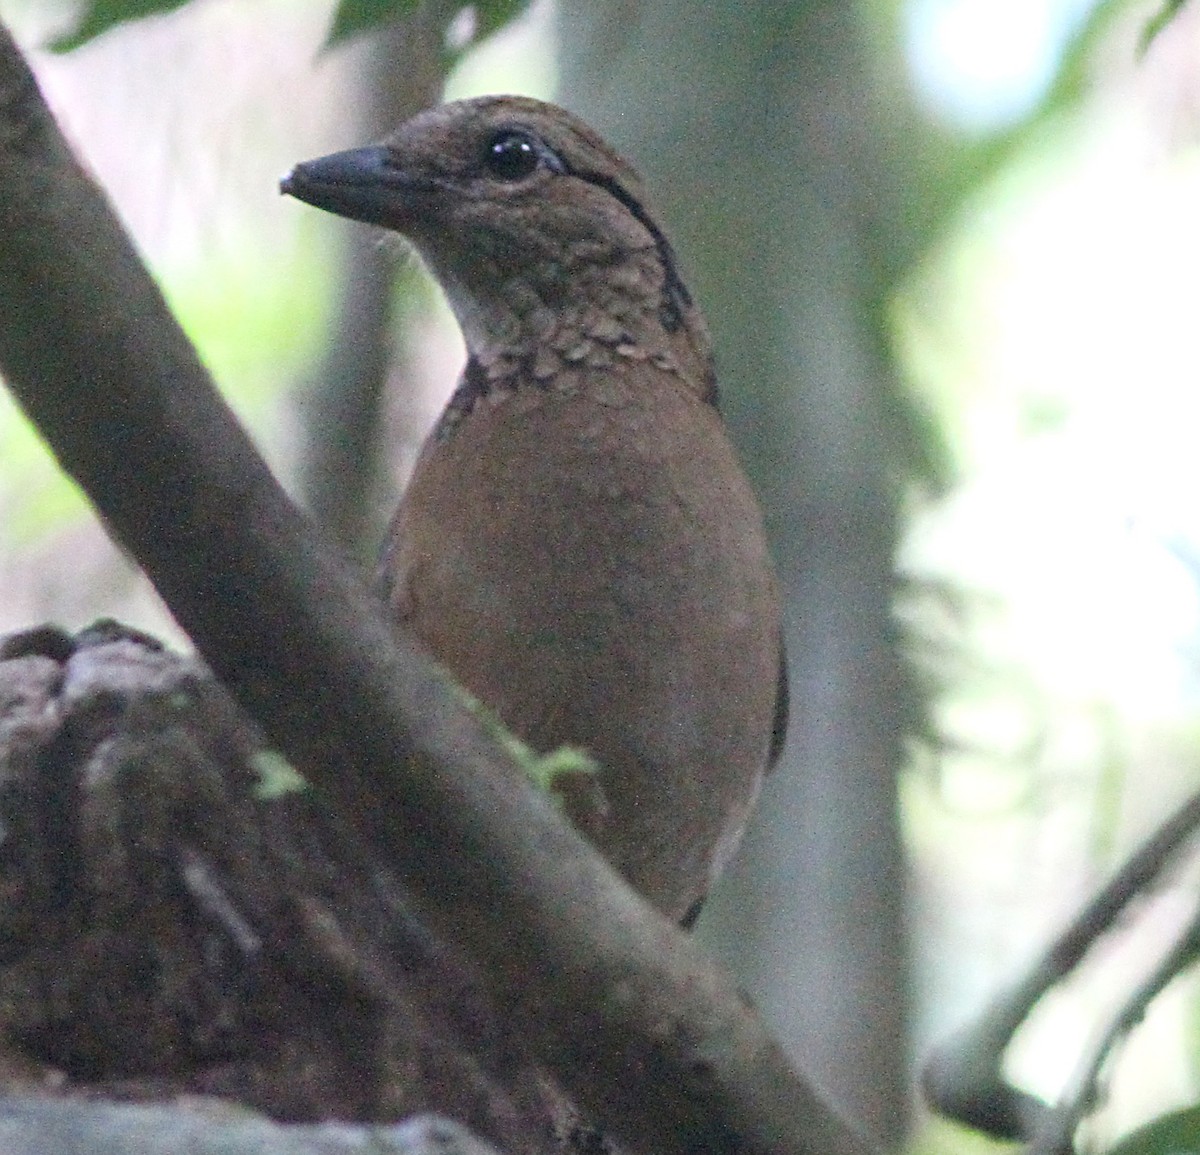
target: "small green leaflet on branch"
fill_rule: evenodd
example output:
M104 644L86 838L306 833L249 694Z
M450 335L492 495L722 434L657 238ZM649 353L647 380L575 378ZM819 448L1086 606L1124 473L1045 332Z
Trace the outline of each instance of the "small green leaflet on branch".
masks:
M251 766L258 776L259 780L255 788L255 796L262 801L270 801L288 794L304 792L308 788L305 780L287 759L275 750L264 749L257 752L251 759Z
M520 765L527 778L536 789L561 802L559 787L565 783L579 783L581 779L592 779L592 790L599 796L599 786L596 780L600 767L586 751L575 747L565 746L542 755L536 752L506 727L497 714L456 683L454 688L466 705L481 721L492 735Z

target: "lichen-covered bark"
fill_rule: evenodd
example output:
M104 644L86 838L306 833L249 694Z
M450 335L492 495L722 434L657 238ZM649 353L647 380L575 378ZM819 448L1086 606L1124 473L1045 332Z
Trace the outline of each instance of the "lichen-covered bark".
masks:
M392 1120L428 1110L458 1118L509 1150L554 1151L560 1099L498 1010L477 966L416 921L386 863L365 856L326 823L313 798L201 664L166 652L149 640L105 625L74 638L46 628L0 642L0 822L7 833L0 871L0 1030L24 1065L19 1083L74 1094L168 1100L181 1094L221 1096L283 1120Z

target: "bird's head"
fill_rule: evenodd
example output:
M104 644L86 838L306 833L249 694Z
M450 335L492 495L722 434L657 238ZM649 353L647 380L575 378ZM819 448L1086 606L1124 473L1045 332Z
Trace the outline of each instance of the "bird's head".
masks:
M689 324L693 306L666 235L645 205L642 184L635 171L586 124L559 107L527 98L491 96L440 105L418 114L378 145L342 152L297 165L281 184L282 191L323 209L399 232L410 240L445 290L473 353L492 345L541 335L564 314L577 315L596 306L638 325L649 316L669 335Z

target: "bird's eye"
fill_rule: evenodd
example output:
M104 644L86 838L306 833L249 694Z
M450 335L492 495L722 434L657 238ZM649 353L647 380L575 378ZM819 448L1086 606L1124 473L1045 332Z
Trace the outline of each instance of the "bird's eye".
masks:
M486 148L485 163L490 173L501 180L512 182L526 178L536 170L541 160L540 152L532 139L523 132L505 131L493 137Z

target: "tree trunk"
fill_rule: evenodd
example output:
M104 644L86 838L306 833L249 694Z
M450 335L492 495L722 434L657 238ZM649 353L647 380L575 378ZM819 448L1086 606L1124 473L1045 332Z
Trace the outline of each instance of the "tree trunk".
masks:
M883 171L893 160L872 101L873 86L855 6L814 2L762 7L729 0L686 11L670 0L600 5L562 0L560 20L562 99L634 159L659 204L715 334L724 409L764 504L786 593L793 714L788 750L765 795L739 864L713 901L704 925L804 1068L848 1111L890 1146L901 1140L909 1102L904 880L895 801L905 685L896 654L890 612L898 508L894 487L907 430L888 358L879 305L893 254L875 248L898 213Z

